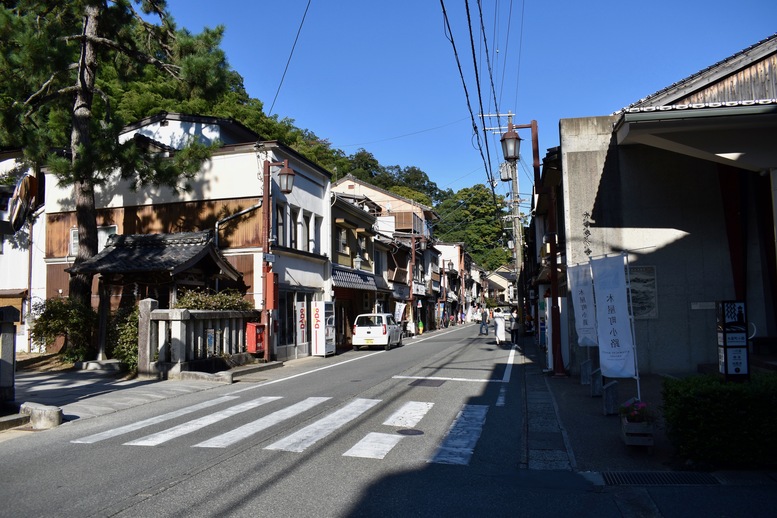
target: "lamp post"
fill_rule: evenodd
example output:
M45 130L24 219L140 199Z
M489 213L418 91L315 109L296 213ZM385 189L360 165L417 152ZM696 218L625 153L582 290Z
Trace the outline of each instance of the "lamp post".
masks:
M551 348L553 360L552 368L555 377L566 377L561 351L560 332L560 311L558 297L557 253L557 231L555 193L552 187L546 188L541 186L539 149L538 144L538 129L536 120L532 120L530 124L516 125L512 124L512 115L508 115L508 131L502 135L501 141L505 160L513 164L518 158L520 139L517 134L516 129L530 128L532 136L534 183L536 194L548 194L551 200L547 222L547 232L551 237L549 245L549 259L551 294ZM513 168L513 193L514 211L518 209L515 204L517 194L517 181L516 168ZM517 218L513 218L515 227Z
M271 201L271 167L282 167L278 174L279 188L283 194L288 194L292 192L295 174L288 164L288 159L281 162L272 162L266 159L263 164L262 211L262 231L260 244L263 256L262 263L261 281L262 287L262 310L265 317L263 334L264 352L264 362L270 362L270 319L272 312L275 308L275 287L272 274L272 263L267 260L270 253ZM272 285L272 294L268 293Z

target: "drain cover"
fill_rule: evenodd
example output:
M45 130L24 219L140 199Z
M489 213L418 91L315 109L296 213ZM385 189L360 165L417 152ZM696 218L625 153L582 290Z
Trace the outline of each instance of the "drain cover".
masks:
M415 380L408 385L412 386L440 387L446 380L420 379Z
M719 481L715 477L708 473L696 472L601 472L606 485L610 486L625 485L714 485L718 485Z

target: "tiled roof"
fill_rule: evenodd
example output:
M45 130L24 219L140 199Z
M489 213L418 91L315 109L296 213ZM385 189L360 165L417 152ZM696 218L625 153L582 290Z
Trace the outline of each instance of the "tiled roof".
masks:
M332 279L335 287L372 291L390 291L388 284L383 278L369 273L346 269L333 267L332 272Z
M773 54L777 46L777 32L741 51L654 93L620 110L616 113L626 112L631 113L642 111L651 111L663 109L687 109L715 107L725 107L758 104L777 104L777 100L773 99L742 101L734 101L736 105L726 102L683 105L674 105L674 100L678 97L682 97L688 94L688 88L697 88L722 75L727 75L731 73L730 66L738 67L764 55Z
M206 258L211 258L224 275L236 280L241 274L234 269L213 246L213 230L165 234L111 235L105 248L95 256L66 270L73 273L112 274L136 274L156 272L167 272L171 275L187 270Z

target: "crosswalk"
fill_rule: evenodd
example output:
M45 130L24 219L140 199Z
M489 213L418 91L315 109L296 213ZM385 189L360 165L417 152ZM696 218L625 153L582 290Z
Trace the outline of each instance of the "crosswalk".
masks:
M197 435L192 448L227 448L315 409L333 398L327 397L310 397L297 401L290 401L280 409L268 413L254 420L198 442L211 426L272 403L285 403L283 396L266 396L240 402L238 396L225 396L133 423L100 432L70 441L77 444L92 444L111 440L124 441L121 446L144 447L156 447L192 435ZM433 402L407 401L395 408L392 403L385 410L386 418L380 421L381 431L370 431L343 452L341 456L382 460L418 427L423 428L423 420L435 406ZM365 417L373 408L382 411L382 399L357 398L340 405L312 422L290 432L264 447L265 450L298 453L304 452L347 425ZM427 462L441 464L468 465L484 426L489 406L485 405L469 405L465 404L455 417ZM167 424L171 425L164 429L135 438L145 430L151 432ZM385 427L393 427L394 433L387 432ZM175 425L183 418L195 417Z

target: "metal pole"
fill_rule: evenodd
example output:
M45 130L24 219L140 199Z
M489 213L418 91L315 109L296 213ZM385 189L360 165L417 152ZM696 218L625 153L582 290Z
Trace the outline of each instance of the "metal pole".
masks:
M270 310L271 302L268 296L268 288L269 268L266 261L266 255L270 252L269 237L271 220L270 201L270 192L271 186L270 167L271 163L265 159L263 169L262 215L262 223L261 246L263 255L261 272L262 280L262 311L265 315L264 322L263 336L264 350L264 362L270 362Z

